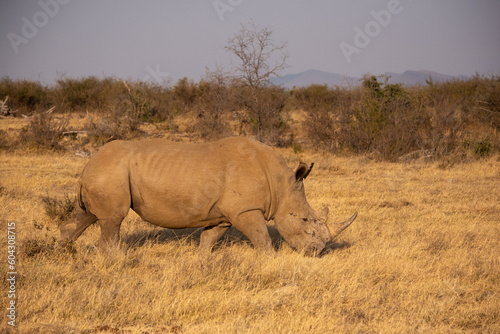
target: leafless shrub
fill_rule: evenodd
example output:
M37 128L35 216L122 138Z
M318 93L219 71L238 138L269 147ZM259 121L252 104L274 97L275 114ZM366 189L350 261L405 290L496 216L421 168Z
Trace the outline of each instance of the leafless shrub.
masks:
M128 137L130 132L134 132L137 131L136 120L124 117L117 117L116 115L113 117L105 117L99 121L97 121L92 117L90 117L88 122L85 124L84 129L87 133L87 142L90 142L96 146L101 146L111 141L124 139Z
M207 71L204 79L199 82L197 89L198 95L196 105L193 106L193 112L195 113L196 121L192 128L196 132L203 138L208 139L217 139L227 136L231 134L227 120L228 120L233 106L231 102L230 90L231 78L219 68L213 72Z
M474 78L478 84L478 95L477 102L475 106L478 116L482 121L490 124L498 131L500 131L500 75L496 76L493 76L489 78L479 77Z
M28 126L21 131L21 141L29 145L33 145L38 148L55 149L64 149L59 143L63 133L68 130L67 129L69 121L65 118L60 118L56 119L51 113L44 112L42 113L35 113L31 118L30 116Z
M303 109L307 112L307 118L304 124L308 137L315 146L326 150L335 151L343 149L341 142L353 143L354 136L353 129L341 134L345 139L338 138L342 126L348 126L351 120L351 109L354 103L361 99L361 93L359 89L350 89L338 88L332 89L325 85L312 85L307 87L295 89L293 90L294 108Z
M8 116L13 116L15 113L15 111L12 111L7 102L9 97L7 95L4 100L0 100L0 118L4 118Z
M448 99L441 99L440 101L436 101L433 106L428 108L427 110L430 120L432 126L427 129L428 146L435 148L438 155L443 156L453 151L459 145L461 134L465 127L466 115L461 111L459 106L455 102Z
M57 221L58 225L63 222L67 220L71 215L75 208L76 204L76 199L71 198L67 195L62 199L58 199L47 195L41 197L44 207L46 213L49 218Z
M285 110L285 106L288 96L283 88L270 86L272 87L265 87L254 90L253 94L247 94L242 90L243 94L242 99L247 107L247 116L250 123L255 125L254 132L261 141L266 141L270 144L281 146L290 146L289 138L286 138L286 133L288 126L289 115Z

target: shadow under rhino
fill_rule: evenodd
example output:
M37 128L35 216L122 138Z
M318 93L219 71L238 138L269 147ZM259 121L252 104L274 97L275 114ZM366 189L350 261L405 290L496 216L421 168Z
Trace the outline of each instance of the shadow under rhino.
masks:
M131 248L141 247L148 243L155 244L165 244L173 242L192 243L199 244L201 235L203 228L190 228L174 230L172 229L155 229L154 230L133 232L123 236L121 240L124 245ZM212 251L228 245L237 244L251 244L251 241L242 233L233 227L230 227L227 232L223 235L213 247ZM277 229L273 226L268 226L269 232L274 249L277 251L284 241Z
M188 228L186 229L173 230L171 229L156 229L148 231L139 231L127 234L121 239L124 246L128 248L139 248L149 243L154 244L167 244L173 242L190 243L199 244L201 235L203 228ZM251 241L242 233L232 226L218 241L212 248L214 251L234 244L243 245L250 245ZM276 226L268 226L268 231L271 238L273 249L278 251L286 241L280 234ZM336 250L346 249L351 247L352 243L345 241L339 242L332 242L326 245L324 249L317 255L321 257L326 255Z

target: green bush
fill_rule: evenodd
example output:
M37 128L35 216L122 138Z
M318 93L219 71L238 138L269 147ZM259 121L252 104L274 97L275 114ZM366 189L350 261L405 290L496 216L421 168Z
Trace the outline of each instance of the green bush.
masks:
M404 154L420 148L425 141L423 129L429 127L429 119L419 107L419 103L400 85L380 84L373 75L363 81L364 90L360 100L352 106L350 121L342 124L339 134L340 146L349 147L357 152L377 152L383 159L394 160ZM343 134L351 130L350 134L346 139Z
M485 138L478 141L470 140L464 140L463 144L465 149L472 152L475 156L479 158L483 158L487 157L491 155L494 149L493 145L492 144L489 139Z

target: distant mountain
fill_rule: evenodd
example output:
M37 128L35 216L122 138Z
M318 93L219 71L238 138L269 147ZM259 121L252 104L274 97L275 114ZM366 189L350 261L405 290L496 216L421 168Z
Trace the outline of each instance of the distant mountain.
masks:
M313 84L325 84L330 86L334 86L345 85L351 83L356 83L358 79L342 75L316 70L308 70L302 73L294 74L288 74L282 77L279 77L272 79L272 83L277 85L281 85L286 88L301 87L309 86Z
M271 80L273 84L280 85L291 90L294 87L305 87L314 84L325 84L329 86L351 85L360 83L359 78L357 78L316 70L308 70L304 72L296 74L288 74L281 77L276 77ZM401 84L409 86L418 84L425 85L427 80L431 77L434 82L439 82L451 80L457 77L447 75L435 72L427 71L411 71L409 70L402 73L387 72L382 75L390 76L389 83L392 84ZM464 75L457 78L460 79L468 79Z

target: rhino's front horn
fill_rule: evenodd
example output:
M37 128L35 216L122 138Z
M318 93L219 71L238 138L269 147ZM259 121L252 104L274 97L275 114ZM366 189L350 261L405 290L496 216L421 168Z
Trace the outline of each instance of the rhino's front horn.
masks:
M356 219L358 213L356 212L353 216L344 222L340 223L341 224L330 225L328 226L330 231L332 241L344 230L348 227L349 227L352 222Z

